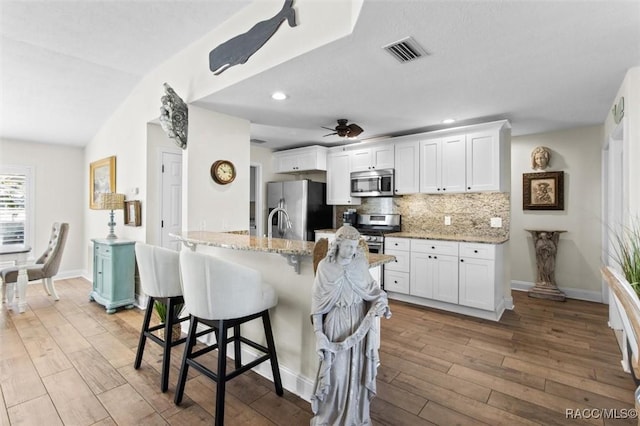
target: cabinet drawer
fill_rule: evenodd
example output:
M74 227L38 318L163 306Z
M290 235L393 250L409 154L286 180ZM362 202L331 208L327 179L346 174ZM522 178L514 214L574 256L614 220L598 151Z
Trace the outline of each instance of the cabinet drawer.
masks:
M386 269L385 266L384 281L384 287L386 291L389 291L407 294L409 293L409 274L407 273L392 271Z
M102 245L98 245L96 244L94 248L94 254L103 257L111 257L112 255L112 248L109 246Z
M456 256L458 255L458 242L445 241L437 240L431 240L411 239L411 251L419 253L431 253Z
M385 270L389 270L403 272L409 272L410 268L410 253L401 251L390 250L386 250L386 254L392 255L396 257L395 261L385 264Z
M496 246L492 244L461 243L460 242L459 254L460 258L475 258L480 259L495 260Z
M389 250L398 251L410 251L410 239L400 238L395 238L391 237L389 238L385 238L385 253L388 253Z

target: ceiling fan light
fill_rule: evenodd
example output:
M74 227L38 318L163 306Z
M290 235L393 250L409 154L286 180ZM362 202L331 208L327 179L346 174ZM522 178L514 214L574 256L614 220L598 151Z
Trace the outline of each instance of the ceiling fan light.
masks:
M447 118L441 121L443 122L441 123L446 124L451 124L455 122L456 120L452 118Z
M285 93L281 92L275 92L270 96L275 100L283 100L287 99L288 96Z

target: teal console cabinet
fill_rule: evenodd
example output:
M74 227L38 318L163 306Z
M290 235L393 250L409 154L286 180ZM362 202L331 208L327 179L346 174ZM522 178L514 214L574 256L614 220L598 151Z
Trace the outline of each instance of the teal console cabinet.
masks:
M93 290L90 295L89 299L104 305L108 314L114 313L118 307L133 308L135 301L134 277L135 271L135 253L134 249L135 241L115 239L93 239L94 246L93 253Z

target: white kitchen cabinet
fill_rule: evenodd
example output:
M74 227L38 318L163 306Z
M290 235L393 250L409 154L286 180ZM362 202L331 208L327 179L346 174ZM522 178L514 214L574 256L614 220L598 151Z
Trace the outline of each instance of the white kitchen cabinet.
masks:
M420 186L420 145L419 141L409 141L411 142L395 143L395 186L394 193L398 195L418 193Z
M276 152L273 154L274 162L274 171L277 173L298 173L308 171L322 171L327 169L327 148L320 146L310 146L308 147L299 148Z
M491 123L481 124L444 132L434 132L423 135L427 138L420 141L420 193L447 193L497 191L510 192L510 130L507 120Z
M420 142L420 192L425 193L448 193L465 192L465 186L466 180L465 175L466 171L465 166L465 134L460 135L449 135L445 137L434 139L428 139Z
M404 294L409 294L410 251L410 239L387 237L389 238L385 238L384 253L395 256L395 261L384 265L384 286L385 290Z
M466 144L466 179L467 191L472 192L510 190L506 186L505 179L510 180L506 175L509 170L505 170L504 162L510 163L510 154L506 153L501 140L501 133L499 129L489 129L468 134Z
M494 310L496 299L496 288L502 288L496 282L495 254L496 250L496 245L460 243L459 276L459 303L462 305L485 310Z
M385 241L385 253L395 255L398 261L385 264L385 290L389 292L389 298L492 320L499 320L506 307L512 305L507 299L508 278L504 270L505 256L505 244L468 243L464 242L436 240L387 237Z
M429 240L411 240L410 273L410 294L416 296L452 303L458 303L458 243Z
M351 172L380 169L392 169L395 165L394 161L395 153L393 144L387 144L366 148L356 149L352 151L352 157Z
M360 205L361 199L357 197L351 197L350 192L351 151L337 150L335 151L330 151L327 156L327 177L326 175L327 204L332 205Z

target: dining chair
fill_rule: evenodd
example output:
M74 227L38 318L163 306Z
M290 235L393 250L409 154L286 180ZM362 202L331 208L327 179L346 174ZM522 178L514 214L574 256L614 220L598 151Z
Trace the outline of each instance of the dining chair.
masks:
M60 300L56 291L53 278L58 272L69 230L69 223L54 223L52 227L51 233L47 247L43 254L37 259L34 265L29 265L26 270L29 281L42 280L45 291L48 295L52 295L55 301ZM0 270L0 277L3 283L3 300L6 289L5 285L16 285L18 274L18 267L14 266Z

